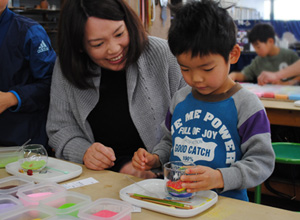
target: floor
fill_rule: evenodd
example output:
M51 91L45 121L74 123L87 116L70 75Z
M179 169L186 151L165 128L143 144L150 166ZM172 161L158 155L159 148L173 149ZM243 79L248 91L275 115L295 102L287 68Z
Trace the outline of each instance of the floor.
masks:
M261 198L261 204L274 207L288 210L292 211L296 211L300 212L300 201L294 200L290 200L285 198L281 198L277 196L264 195L264 193ZM248 192L248 194L250 202L253 202L254 194L254 192Z

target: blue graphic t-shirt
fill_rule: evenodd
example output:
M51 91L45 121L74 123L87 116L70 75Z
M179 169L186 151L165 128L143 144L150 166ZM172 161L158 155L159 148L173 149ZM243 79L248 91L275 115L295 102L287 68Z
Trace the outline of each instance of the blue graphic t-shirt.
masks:
M185 100L177 105L172 116L171 128L173 145L170 160L180 160L191 161L198 165L208 166L215 169L221 167L228 167L237 160L241 160L240 139L237 128L237 111L235 107L233 99L231 98L218 102L213 102L208 104L202 101L195 99L191 93L185 98ZM224 114L224 109L226 109L227 114Z

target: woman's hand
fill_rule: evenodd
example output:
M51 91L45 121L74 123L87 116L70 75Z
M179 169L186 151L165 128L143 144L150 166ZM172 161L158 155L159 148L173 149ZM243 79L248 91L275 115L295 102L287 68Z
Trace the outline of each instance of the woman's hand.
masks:
M89 147L84 155L83 160L84 163L87 168L94 170L103 170L111 167L114 166L114 162L116 159L115 154L112 148L104 146L103 144L99 143L96 142Z
M120 171L120 173L128 174L134 176L141 178L148 179L152 178L156 178L157 176L156 174L151 171L140 171L134 168L132 162L129 162L123 166Z
M138 151L135 152L133 157L132 160L132 164L135 169L142 171L150 170L150 169L159 167L160 165L160 163L158 155L152 154L147 151L143 148L139 148Z
M224 187L224 183L222 175L220 171L209 167L203 166L197 166L194 168L188 168L185 173L190 175L185 175L181 176L181 181L186 182L182 184L182 187L187 188L187 192L191 193L194 192L213 189L222 188Z

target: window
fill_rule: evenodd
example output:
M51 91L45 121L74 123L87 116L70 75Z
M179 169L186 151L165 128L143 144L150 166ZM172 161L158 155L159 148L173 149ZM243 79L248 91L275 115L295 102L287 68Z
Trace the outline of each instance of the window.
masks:
M298 0L273 0L274 2L274 20L300 20L300 11L299 13L300 5L300 1ZM270 20L271 4L271 0L264 0L264 19L266 20Z

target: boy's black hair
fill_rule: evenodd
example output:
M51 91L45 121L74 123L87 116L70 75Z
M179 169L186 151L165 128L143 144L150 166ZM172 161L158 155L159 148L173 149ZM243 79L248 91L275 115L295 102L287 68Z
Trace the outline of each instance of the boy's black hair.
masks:
M200 55L201 56L205 56L211 54L220 54L225 60L227 62L231 51L236 43L236 26L232 18L228 13L226 9L219 6L219 2L215 2L211 0L203 0L199 2L193 2L173 7L171 9L175 14L174 18L171 22L171 26L168 35L168 41L170 49L175 56L191 51L193 57Z
M250 43L254 43L254 42L258 41L266 43L269 38L273 39L275 42L275 33L274 29L270 24L264 23L258 23L253 27L249 33L248 37Z

